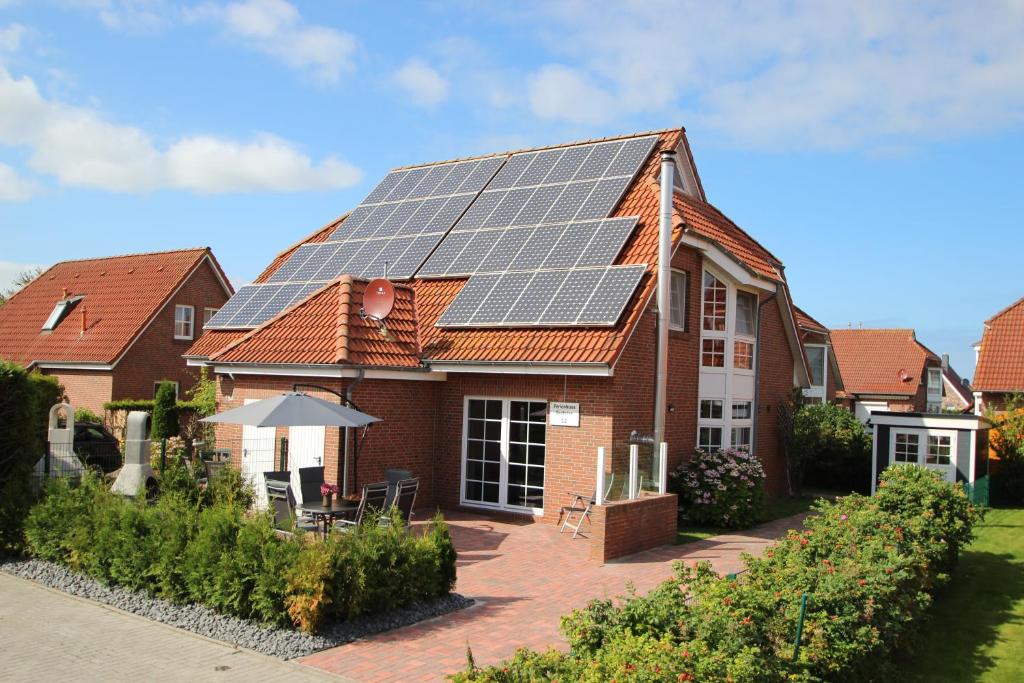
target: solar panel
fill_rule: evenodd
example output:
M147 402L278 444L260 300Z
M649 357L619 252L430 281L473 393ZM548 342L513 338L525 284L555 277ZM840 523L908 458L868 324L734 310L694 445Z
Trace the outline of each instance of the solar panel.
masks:
M256 287L251 285L247 285L240 288L218 311L203 327L209 329L225 327L230 321L246 303L255 291Z
M281 282L290 280L292 276L296 273L309 257L320 245L318 244L303 244L297 248L289 258L278 269L269 279L270 282Z
M448 235L421 267L418 274L421 277L444 277L450 266L459 255L465 246L472 240L476 233L458 233Z
M476 267L476 272L490 272L514 269L523 269L518 262L518 255L524 246L531 241L535 228L526 228L511 228L501 231L501 236L495 240L490 238L494 246L487 255ZM489 233L477 233L485 236Z
M638 220L635 216L626 218L610 219L602 221L592 234L590 241L583 250L578 261L574 264L578 267L604 265L611 265L615 261L622 249L627 239L632 233Z
M545 326L612 326L616 324L646 270L646 265L629 265L477 275L472 276L436 324L441 327L522 327Z
M248 300L231 320L229 325L233 327L247 327L252 325L252 320L257 317L266 305L280 290L283 285L269 284L270 283L259 286Z
M539 269L566 229L566 224L537 225L530 239L517 254L514 264L515 268L528 269Z

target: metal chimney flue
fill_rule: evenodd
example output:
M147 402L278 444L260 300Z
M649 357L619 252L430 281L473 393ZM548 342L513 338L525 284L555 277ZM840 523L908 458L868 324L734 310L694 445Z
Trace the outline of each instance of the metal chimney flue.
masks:
M130 497L134 497L140 494L145 495L148 486L156 483L156 476L150 464L150 414L143 411L131 411L128 416L126 430L124 463L111 489L115 493Z
M672 236L673 196L675 181L675 150L666 150L661 153L659 232L657 298L657 313L658 317L657 330L655 391L654 443L664 442L666 417L668 360L668 335L670 319L670 291Z

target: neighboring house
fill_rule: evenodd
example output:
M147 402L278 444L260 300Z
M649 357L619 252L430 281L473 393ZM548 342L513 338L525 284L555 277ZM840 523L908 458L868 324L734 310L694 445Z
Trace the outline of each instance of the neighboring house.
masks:
M1007 394L1024 392L1024 297L985 321L982 340L976 344L977 362L972 385L976 412L981 415L986 409L1001 410Z
M807 359L810 375L809 381L810 386L802 390L805 402L810 403L822 403L835 401L838 392L843 390L843 382L832 346L830 332L827 328L798 307L794 307L796 320Z
M0 307L0 357L59 378L72 404L102 414L104 402L119 399L148 399L154 396L156 382L166 379L177 382L180 394L193 385L196 371L187 367L182 355L202 334L202 327L234 292L209 248L194 249L59 262L42 273Z
M594 491L598 447L605 447L616 489L622 486L632 432L657 438L661 423L672 469L698 448L748 448L764 460L772 492L785 490L784 462L778 451L776 409L796 387L807 387L807 370L781 261L706 201L683 129L662 131L399 169L389 174L358 208L278 255L252 285L241 288L187 354L190 364L213 366L222 410L309 383L348 393L359 409L384 419L362 438L357 472L346 472L340 434L315 427L283 429L218 426L217 441L248 476L274 468L274 445L288 435L290 467L325 464L327 481L348 483L348 489L383 479L385 468L407 468L423 482L417 505L470 506L537 515L553 523L571 491ZM668 373L665 402L656 400L659 321L657 302L659 235L670 243L669 302L664 317ZM395 283L396 303L383 328L360 313L368 278L385 274ZM675 509L663 521L675 529ZM660 227L659 206L668 222Z
M911 412L941 412L943 396L942 360L918 341L912 329L832 329L830 335L844 385L843 402L856 413L865 424L873 411Z
M943 412L970 412L974 407L974 398L970 382L966 379L961 377L951 366L949 360L949 355L944 353L941 358L943 386L943 394L941 406Z

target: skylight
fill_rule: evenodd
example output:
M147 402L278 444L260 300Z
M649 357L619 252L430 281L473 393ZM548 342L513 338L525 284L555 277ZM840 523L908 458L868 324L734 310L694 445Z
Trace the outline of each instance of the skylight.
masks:
M57 302L53 310L42 327L42 331L53 331L68 314L77 302L84 298L83 296L75 296Z

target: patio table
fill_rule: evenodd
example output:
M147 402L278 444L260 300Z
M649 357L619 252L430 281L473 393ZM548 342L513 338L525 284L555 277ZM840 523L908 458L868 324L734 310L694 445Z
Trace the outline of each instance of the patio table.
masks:
M328 535L331 523L336 519L349 516L355 513L358 508L358 501L349 501L344 500L335 502L330 506L325 506L321 503L305 503L297 507L299 510L312 516L317 523L323 525L323 534L325 538Z

